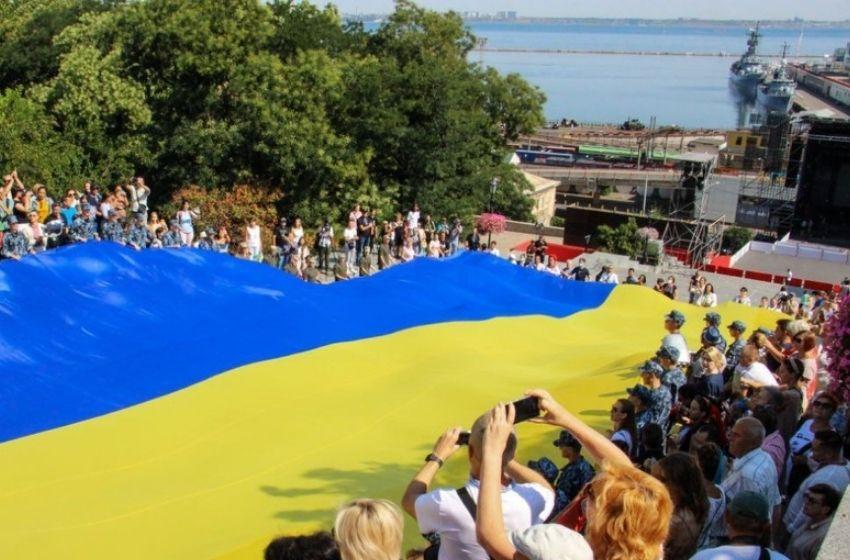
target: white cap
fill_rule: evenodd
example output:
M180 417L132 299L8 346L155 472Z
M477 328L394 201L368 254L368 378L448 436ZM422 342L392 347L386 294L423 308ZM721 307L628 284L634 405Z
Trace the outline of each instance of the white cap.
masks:
M530 560L593 560L593 553L585 539L579 533L557 524L539 524L521 531L514 531L510 533L510 540L518 551Z

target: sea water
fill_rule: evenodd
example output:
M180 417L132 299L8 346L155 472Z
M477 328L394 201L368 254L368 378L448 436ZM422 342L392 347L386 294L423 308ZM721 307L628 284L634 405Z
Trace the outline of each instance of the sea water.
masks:
M639 25L605 25L507 22L468 22L468 27L477 37L486 39L485 49L470 52L470 60L494 67L503 73L516 72L541 89L547 98L544 110L546 118L553 121L565 118L583 122L619 123L635 117L647 123L654 115L659 125L677 125L690 128L733 128L741 122L741 114L748 112L728 86L729 67L736 57L696 56L692 53L740 55L746 48L747 26ZM850 29L808 29L804 28L764 29L759 54L778 55L784 43L789 43L789 56L823 57L850 42ZM572 54L552 52L557 50L680 53L670 56L609 54ZM504 52L508 48L527 52ZM367 25L373 31L376 25Z
M504 73L513 72L520 74L546 94L545 114L548 120L573 119L580 122L618 123L636 117L645 123L654 115L660 125L707 128L731 128L739 125L747 110L728 85L729 68L735 57L699 56L694 54L741 54L746 48L747 31L745 27L719 27L624 25L578 25L538 23L472 22L468 26L476 36L486 40L485 49L470 53L470 59L495 68ZM759 54L779 54L784 43L789 43L789 55L822 56L850 43L850 29L764 29ZM592 51L681 53L677 55L576 54L552 52L504 52L497 49L517 49L529 51Z

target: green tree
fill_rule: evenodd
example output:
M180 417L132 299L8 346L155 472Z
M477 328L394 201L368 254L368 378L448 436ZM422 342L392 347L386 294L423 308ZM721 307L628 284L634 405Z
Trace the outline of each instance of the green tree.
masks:
M725 229L723 233L723 241L722 243L723 249L727 250L731 253L735 253L753 239L753 232L747 228L734 226Z
M65 141L54 129L54 123L39 104L22 96L18 90L9 89L0 94L0 168L5 174L15 167L26 184L43 183L55 198L65 189L80 180L82 174L78 167L79 155L75 146Z
M66 52L65 46L53 41L64 29L76 23L83 14L103 11L120 2L91 0L0 0L0 81L6 88L42 82L55 76L58 71L60 56Z
M629 218L627 222L622 223L615 228L605 225L598 226L596 233L593 239L597 248L603 251L616 254L629 255L634 255L644 247L637 234L638 226L636 222L633 218Z

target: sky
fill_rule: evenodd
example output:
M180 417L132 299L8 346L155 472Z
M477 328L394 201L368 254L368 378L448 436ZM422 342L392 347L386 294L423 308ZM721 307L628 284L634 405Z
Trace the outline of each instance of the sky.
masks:
M516 11L522 16L551 17L646 18L651 19L690 17L705 19L788 19L796 17L813 20L839 20L850 19L850 0L844 0L418 0L419 4L435 10L477 11L488 13L499 11ZM393 0L331 0L345 13L388 13L392 11ZM324 5L325 0L312 0L317 4Z

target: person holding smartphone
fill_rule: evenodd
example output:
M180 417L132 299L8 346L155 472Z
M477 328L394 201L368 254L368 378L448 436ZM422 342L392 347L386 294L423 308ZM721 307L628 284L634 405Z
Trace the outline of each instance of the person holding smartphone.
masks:
M432 451L425 459L425 463L409 484L402 500L403 509L417 520L421 534L438 534L440 538L439 550L429 549L425 557L443 560L488 560L488 555L476 539L475 510L479 492L483 437L489 422L489 415L483 415L476 420L468 436L467 458L469 462L470 478L460 489L430 489L434 477L439 469L461 448L459 442L465 433L461 427L451 428L439 437ZM517 441L515 433L511 433L507 445L503 446L500 462L501 507L503 512L502 521L509 530L522 530L543 522L549 517L554 505L555 493L543 476L515 460ZM518 406L526 417L540 415L537 406ZM536 404L536 399L530 399L528 404Z

